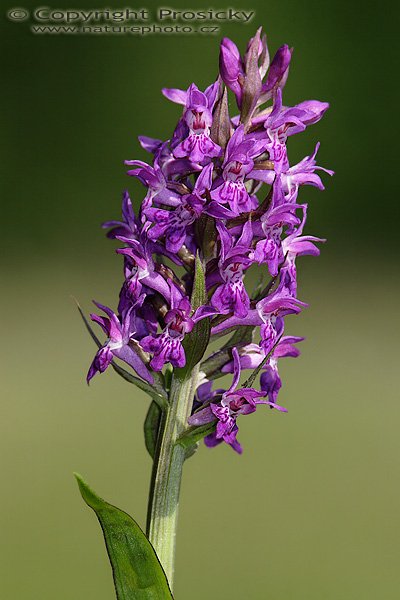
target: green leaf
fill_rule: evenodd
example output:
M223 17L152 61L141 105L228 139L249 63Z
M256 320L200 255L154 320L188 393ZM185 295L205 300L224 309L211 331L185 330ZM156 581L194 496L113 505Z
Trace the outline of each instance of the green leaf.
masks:
M154 459L155 454L157 445L157 440L160 429L160 427L162 416L162 411L156 402L152 401L150 405L144 424L144 433L146 449L147 449L151 457Z
M207 348L209 340L211 327L209 317L197 322L190 334L186 335L182 345L184 347L186 358L186 363L184 367L180 369L175 369L175 372L179 378L183 378L190 374L195 366L196 366L203 356Z
M186 363L183 368L175 370L176 375L181 379L186 378L202 358L207 348L210 336L211 329L209 316L197 322L190 334L186 335L182 344L184 348L186 357ZM192 309L195 310L201 306L207 304L207 298L205 278L205 271L202 262L197 254L196 259L195 273L191 298Z
M167 405L167 395L163 387L162 375L153 372L154 382L152 386L139 378L134 376L119 365L113 360L111 363L112 368L124 379L130 383L135 385L145 392L164 410ZM81 307L75 298L74 300L85 326L98 348L101 348L103 344L99 340L94 332Z
M197 254L196 258L195 267L195 272L192 292L191 297L191 301L192 309L195 310L207 303L207 297L205 277L205 272L203 264L198 254Z
M109 558L112 568L117 600L169 600L173 598L164 572L152 546L138 525L128 514L98 497L95 493L86 483L81 476L75 473L81 494L87 505L94 510L102 528Z
M216 243L217 233L214 218L204 214L196 220L195 227L196 236L198 245L201 249L206 262L213 257L214 249ZM206 189L206 197L211 200L209 193Z
M231 338L226 343L221 350L213 354L201 363L200 370L205 373L206 377L209 379L216 379L226 375L220 371L222 366L232 359L231 350L233 347L240 348L252 342L253 340L253 333L256 327L250 326L240 326L235 332Z
M186 460L192 457L197 451L199 447L199 445L196 440L196 442L195 443L191 443L186 446L185 459Z
M188 428L183 435L179 437L176 443L187 449L189 449L195 444L214 431L216 427L216 421L206 424L205 425Z

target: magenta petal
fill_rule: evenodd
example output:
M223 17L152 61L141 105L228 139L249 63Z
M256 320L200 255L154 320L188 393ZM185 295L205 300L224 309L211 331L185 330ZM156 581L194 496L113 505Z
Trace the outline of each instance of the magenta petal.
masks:
M188 422L191 425L195 425L197 426L206 424L211 422L215 420L215 417L209 405L195 413L189 417Z

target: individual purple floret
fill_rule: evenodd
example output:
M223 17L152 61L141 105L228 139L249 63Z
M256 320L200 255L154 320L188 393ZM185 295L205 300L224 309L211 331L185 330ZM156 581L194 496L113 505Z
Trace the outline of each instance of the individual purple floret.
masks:
M166 362L170 362L173 367L182 368L186 363L185 352L182 343L186 334L191 332L196 322L215 314L214 309L207 307L201 307L193 313L190 301L187 297L181 296L177 301L177 291L170 294L170 308L166 313L164 317L165 329L159 334L144 337L140 342L142 349L154 355L149 364L156 371L160 371ZM171 288L175 287L171 284Z
M154 379L135 350L134 340L136 331L134 326L135 310L140 306L144 299L143 296L138 299L137 303L130 308L120 321L116 315L111 309L96 302L94 304L106 314L108 318L91 313L91 319L99 324L108 337L108 341L97 353L89 369L87 376L87 382L89 382L97 372L103 373L111 363L114 357L119 358L133 368L139 376L151 384Z
M295 345L305 339L301 337L289 336L283 336L275 347L269 357L265 351L260 345L253 343L244 346L239 352L240 365L242 369L255 369L267 360L262 367L262 372L260 378L260 387L266 394L270 403L270 407L286 413L286 409L277 404L277 397L282 385L278 370L278 359L285 357L297 357L301 353ZM234 362L232 361L225 365L221 370L225 373L232 373L234 368Z
M306 157L297 164L291 167L287 164L287 170L279 174L279 180L286 200L291 201L296 201L298 189L300 185L310 185L316 187L321 190L325 189L320 176L315 172L319 170L323 171L332 176L334 172L317 165L315 158L320 145L318 142L314 151L313 155ZM254 169L248 176L268 184L273 184L276 174L274 170L260 170Z
M254 164L254 158L258 156L265 150L266 146L265 142L255 140L245 135L243 124L236 129L236 130L229 141L226 149L224 162L222 166L222 180L220 185L216 185L211 194L211 198L219 204L228 205L232 217L256 208L255 199L250 197L245 185L246 176L253 170ZM217 217L221 215L214 211L213 215ZM221 217L225 216L222 212Z
M257 390L253 388L238 388L241 372L239 355L237 349L233 348L232 352L234 364L234 372L232 384L228 390L222 394L220 402L210 402L206 407L201 409L189 418L189 423L193 425L202 425L217 420L216 430L205 438L205 442L207 446L212 447L217 445L224 441L239 453L243 451L236 438L238 431L238 427L236 423L238 415L246 415L255 411L258 404L270 404L270 402L265 400L260 400L265 396L265 392ZM214 399L212 395L210 399Z
M219 272L223 282L215 290L212 296L211 301L212 306L222 314L232 313L239 318L243 318L247 315L250 305L250 300L243 281L244 270L249 267L252 261L249 256L251 251L250 246L252 239L252 229L251 225L248 221L244 226L240 238L235 242L234 238L223 224L217 224L221 245L219 267Z
M188 298L182 298L176 308L173 303L171 308L166 314L164 319L166 324L166 330L157 336L150 336L146 337L141 340L141 347L154 355L149 365L156 371L160 371L166 362L170 362L175 367L183 367L185 364L185 353L182 344L185 335L193 329L194 321L190 318L191 306Z
M289 314L298 314L302 307L306 306L304 302L299 301L296 297L288 295L286 289L282 287L282 291L278 290L273 294L261 300L257 305L257 311L262 323L260 326L260 332L261 340L260 345L266 354L270 352L282 335L284 330L284 321L283 317Z
M111 230L107 233L107 237L114 239L118 236L124 236L125 238L138 239L140 231L140 223L135 214L134 213L130 196L128 190L125 190L123 194L122 205L122 221L115 220L104 222L101 227Z
M151 206L153 202L157 202L173 206L179 205L179 196L167 187L167 181L161 167L157 155L154 160L154 167L142 161L134 160L125 161L126 165L139 167L135 169L128 170L127 174L137 178L147 187L148 191L142 203L142 211Z
M305 204L303 207L304 210L302 222L297 229L283 240L282 248L285 255L285 262L282 268L281 276L281 280L288 294L296 296L297 292L297 281L296 258L299 256L308 255L319 256L320 252L319 248L313 242L324 242L327 240L313 236L303 236L302 233L306 221L307 207Z
M98 304L107 316L91 315L108 337L90 365L88 380L119 359L141 379L157 388L171 403L177 377L185 378L184 389L190 391L189 406L185 413L183 428L196 437L200 427L207 446L214 446L224 441L241 453L241 447L237 440L238 416L254 412L260 403L283 412L287 411L277 402L282 383L278 369L279 358L299 355L296 345L302 338L287 335L286 316L299 314L306 304L297 298L298 256L319 254L317 243L326 241L306 232L307 204L301 202L301 187L307 185L324 190L323 173L332 175L333 171L317 165L318 142L313 153L292 165L287 148L291 137L319 122L329 107L326 102L307 100L291 106L284 104L284 90L292 60L292 50L286 45L281 45L270 62L266 37L259 28L242 54L233 41L226 38L221 41L219 75L203 92L189 80L187 89L162 89L164 96L183 107L183 113L165 140L140 135L140 145L150 154L149 162L128 159L128 175L139 180L145 188L144 197L131 199L128 191L123 192L122 219L105 222L109 237L121 243L116 252L123 257L123 279L116 313ZM224 388L213 388L213 379L231 374L232 380ZM242 370L247 370L249 385L239 383ZM239 114L229 112L235 104Z
M212 111L215 104L219 86L218 81L207 88L204 93L200 91L194 83L186 91L175 89L162 89L163 93L168 99L185 107L183 117L188 129L188 135L174 148L173 153L176 158L183 158L187 157L194 162L202 163L207 158L213 158L218 157L221 153L221 149L210 137L210 130L212 123Z
M270 160L274 162L274 171L278 174L287 172L290 166L288 160L286 144L288 137L305 130L307 126L318 122L326 111L329 106L329 104L315 101L308 101L292 107L284 107L282 103L282 91L280 87L275 92L274 102L272 110L266 115L261 114L252 121L253 125L262 125L266 132L259 131L255 132L254 136L261 139L266 139L266 145L269 155Z
M148 232L149 239L155 241L165 236L165 245L167 250L173 253L177 253L183 245L188 234L192 232L191 227L195 221L199 218L203 211L205 200L203 197L205 191L211 188L213 164L211 164L203 169L198 178L192 192L181 197L180 203L175 210L167 210L159 208L149 208L144 211L146 216L154 225Z
M285 254L282 239L283 228L286 227L286 231L292 231L294 226L300 223L300 220L296 214L297 209L301 207L292 203L287 203L283 195L280 179L277 177L274 183L271 203L266 212L260 216L261 232L259 228L259 234L261 238L256 244L254 252L254 260L259 263L266 263L268 267L270 274L274 276L278 275L279 266L285 261Z

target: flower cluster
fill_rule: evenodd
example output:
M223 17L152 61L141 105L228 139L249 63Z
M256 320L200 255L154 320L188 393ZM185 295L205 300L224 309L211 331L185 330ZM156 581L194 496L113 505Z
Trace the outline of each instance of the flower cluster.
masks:
M136 216L128 192L123 195L122 220L104 223L109 237L119 241L124 263L124 281L120 294L117 313L97 303L106 316L91 315L107 335L107 342L97 353L88 373L88 381L98 372L103 372L116 357L128 364L140 378L151 385L167 364L178 370L186 365L187 342L199 322L209 321L210 340L230 335L222 349L203 359L189 426L215 425L205 440L210 447L224 441L239 452L237 417L254 412L260 403L285 412L277 402L281 381L278 370L279 358L298 355L296 344L303 339L284 335L285 315L300 313L305 304L297 298L297 256L320 254L316 243L325 241L303 233L308 205L297 202L300 185L311 185L324 190L318 171L333 172L316 165L317 144L314 152L295 165L290 166L287 149L288 138L320 120L328 107L327 103L311 100L290 107L283 104L282 95L291 62L291 51L286 45L281 47L270 62L265 36L259 30L249 42L243 57L231 39L222 39L220 51L220 73L217 81L202 91L193 83L185 90L164 88L163 93L168 100L183 106L183 112L169 141L139 136L140 145L153 156L150 161L128 160L128 175L139 180L147 192ZM191 305L197 260L202 264L206 298L201 306ZM238 383L243 368L261 373L258 387ZM255 290L249 289L247 273L254 264L264 277ZM211 389L215 378L233 372L233 380L229 389ZM228 90L234 94L238 108L238 115L229 115Z

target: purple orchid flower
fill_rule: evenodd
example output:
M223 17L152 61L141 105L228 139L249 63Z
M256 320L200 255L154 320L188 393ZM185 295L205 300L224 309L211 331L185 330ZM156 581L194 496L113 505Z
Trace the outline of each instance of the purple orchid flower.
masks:
M265 129L275 130L285 126L285 131L280 133L285 133L287 137L304 131L307 126L317 123L323 116L329 107L329 103L313 100L304 101L292 107L284 107L282 103L282 89L278 88L274 96L272 111L270 107L261 112L251 120L253 126L263 124Z
M176 89L169 89L165 88L161 91L168 99L185 107L183 119L187 126L190 134L174 148L173 153L176 158L183 158L187 157L192 161L196 163L203 163L205 159L217 157L221 154L221 148L214 142L210 139L210 130L212 123L212 113L220 86L219 80L206 89L204 93L200 91L194 83L190 85L187 91Z
M263 361L267 355L262 347L258 344L254 343L250 343L238 349L240 361L241 369L256 369ZM300 350L294 345L306 339L304 337L292 336L282 336L272 353L271 358L276 359L286 357L290 357L297 358L300 354ZM231 360L224 365L220 370L224 373L233 373L234 362Z
M201 165L193 162L186 158L182 159L175 158L171 150L171 146L174 147L179 142L182 135L182 126L178 126L175 131L172 140L166 142L145 136L139 136L139 141L143 149L153 154L155 159L158 163L166 180L172 180L176 177L182 177L191 173L195 173L202 170ZM183 129L186 133L186 124ZM177 143L175 139L180 139Z
M301 310L301 308L307 306L304 302L302 302L295 297L288 295L287 291L281 285L282 291L279 287L274 293L258 302L256 306L256 309L262 322L260 329L261 340L260 345L267 355L274 347L283 334L284 328L284 321L283 317L289 314L298 314Z
M106 314L108 318L100 316L95 314L91 314L91 319L99 324L108 337L108 340L104 346L98 350L87 374L87 382L89 383L96 373L103 373L111 363L114 357L119 358L133 368L140 377L149 383L153 383L153 379L142 360L132 347L135 337L134 319L135 315L135 310L143 303L144 295L142 295L120 320L114 312L109 308L99 303L95 302L93 303Z
M191 332L195 324L200 320L215 314L215 310L210 307L203 306L196 310L191 317L192 308L189 299L181 296L177 301L177 294L171 293L171 307L164 317L166 328L161 334L154 336L147 336L141 340L140 345L144 350L153 354L153 358L150 362L150 366L156 371L160 371L163 367L165 363L170 362L173 367L181 368L185 365L186 361L185 353L182 342L186 334Z
M305 339L303 337L287 336L283 336L275 347L269 360L263 367L263 371L260 378L260 387L265 392L269 399L271 407L284 412L288 411L276 402L279 391L282 385L278 370L278 359L285 357L296 357L301 353L295 345ZM262 347L255 343L251 343L241 348L239 351L240 364L242 369L255 369L261 364L267 355ZM234 362L232 360L222 367L222 372L227 373L233 373L234 369Z
M259 240L256 245L254 253L254 260L260 263L267 263L269 271L272 276L277 276L279 266L284 260L285 256L282 244L282 234L284 226L288 226L288 230L292 231L294 226L299 224L300 220L295 213L300 206L292 203L282 203L283 196L280 179L276 178L274 183L271 204L268 210L260 217L260 223L263 235L263 239Z
M177 295L176 286L169 286L166 280L161 274L156 271L156 266L152 257L152 242L146 238L148 226L143 230L141 239L135 240L121 236L117 236L117 239L125 243L128 247L117 249L117 253L129 259L128 268L125 273L129 274L127 279L132 297L141 292L143 286L162 295L165 299L170 300L171 293Z
M161 140L147 136L140 135L138 138L140 144L142 148L148 152L153 154L157 154L163 146L164 142Z
M260 379L260 387L266 394L270 402L270 407L278 410L282 412L287 412L287 409L283 407L277 403L277 398L280 390L282 386L282 382L278 370L278 364L276 359L271 358L268 364L261 374Z
M176 308L172 307L167 313L165 317L166 329L162 334L155 336L147 336L141 340L141 345L144 350L153 354L153 358L150 362L150 366L156 371L160 371L166 362L170 362L172 366L180 368L184 366L186 361L185 354L182 344L185 334L191 331L194 325L194 320L190 318L191 306L188 298L182 298Z
M245 177L253 170L254 164L254 158L262 153L265 149L266 145L265 141L252 139L244 134L244 125L240 125L236 130L229 141L227 146L223 165L222 180L216 181L216 186L211 193L211 197L213 201L207 208L208 214L218 217L227 218L236 216L244 212L248 212L258 206L258 201L254 207L254 202L248 192L245 185ZM226 203L229 207L229 211L221 212L219 205L225 205Z
M123 295L134 300L142 294L142 287L141 280L149 276L149 269L146 258L143 253L143 245L146 246L146 239L140 222L134 213L129 193L126 190L123 195L122 208L123 221L108 221L102 224L102 228L111 228L107 235L107 237L124 241L137 249L137 253L129 257L125 256L124 265L124 269L125 279L123 287ZM117 252L123 254L124 250L117 250ZM123 308L119 306L119 312L123 312Z
M148 231L148 237L152 240L158 240L165 236L167 250L173 253L177 253L183 245L192 225L200 216L204 208L205 201L202 197L206 189L211 189L213 165L209 164L203 170L197 180L192 193L183 196L180 205L170 211L157 208L150 208L145 211L146 217L155 225Z
M312 236L303 236L302 233L306 221L307 205L303 205L303 218L301 223L297 229L283 240L282 245L282 250L286 258L282 270L281 280L288 294L292 295L296 295L297 291L297 272L295 263L297 256L309 255L318 256L321 250L312 242L318 242L325 243L325 239Z
M178 252L184 244L189 228L201 214L203 209L204 201L200 200L195 194L187 195L183 200L181 205L172 211L169 211L157 208L147 208L146 215L154 225L149 231L149 239L154 240L158 240L165 236L165 242L167 250L174 253Z
M250 300L243 281L243 272L252 262L249 256L250 250L250 245L253 237L251 222L246 222L241 235L235 244L233 237L222 223L217 223L217 228L220 236L221 244L221 251L219 263L219 272L223 282L216 289L211 299L211 305L222 314L231 312L239 318L246 317L250 306Z
M126 165L139 167L138 168L127 171L128 175L138 178L148 189L146 196L142 204L142 212L147 208L151 206L154 201L170 206L178 206L180 202L180 198L178 194L168 188L166 177L160 164L158 156L155 156L153 167L144 162L139 160L129 160L125 161Z
M212 389L213 385L213 381L206 380L201 380L196 390L193 406L193 412L196 412L202 408L211 401L215 400L216 403L221 398L225 391L224 389L220 389L218 388L214 390Z
M273 352L271 357L264 369L260 377L260 387L266 394L270 402L270 407L286 412L288 410L277 404L277 397L282 386L282 382L278 370L278 359L285 357L297 357L300 353L299 349L294 346L305 339L303 337L289 336L283 336Z
M229 389L223 393L219 403L212 402L208 405L192 415L189 419L189 424L194 425L203 425L217 420L216 431L206 437L205 442L207 446L213 447L219 444L223 441L231 446L236 452L241 453L243 449L236 438L238 431L236 420L239 415L246 415L256 411L257 404L264 404L271 405L270 401L259 399L265 397L265 391L261 392L253 388L242 388L236 389L239 383L241 372L240 360L237 348L233 348L232 352L233 360L233 370L234 374L232 383ZM209 401L216 397L210 394Z
M297 192L300 185L311 185L321 190L325 189L320 177L314 172L318 170L323 171L332 176L334 171L316 165L315 157L321 144L317 143L313 154L306 157L297 164L287 169L287 171L280 174L281 185L287 201L293 202L295 197L297 197ZM247 177L262 181L268 184L272 184L276 176L275 171L271 170L260 170L254 169Z
M118 236L122 236L133 239L137 239L140 234L140 222L133 210L131 199L127 190L123 191L122 208L122 221L115 220L107 221L102 224L102 228L106 229L111 228L107 235L110 239L114 239Z
M310 185L316 187L321 190L325 189L320 177L314 172L318 170L323 171L331 176L334 175L334 171L317 165L315 158L321 144L318 142L312 155L306 157L297 164L289 168L287 172L281 176L285 194L290 194L294 188L296 189L301 185Z
M284 321L283 317L289 314L298 314L302 308L307 306L305 303L290 295L283 281L275 291L258 302L255 309L251 308L245 317L232 316L212 328L212 334L220 334L233 328L246 325L259 326L260 328L261 340L260 344L267 355L270 352L283 334L284 328Z
M287 172L290 166L287 155L286 142L288 137L305 130L307 126L315 123L319 121L329 107L329 104L317 101L306 101L295 106L286 108L282 106L282 91L279 87L275 93L273 109L267 115L261 114L252 120L253 125L263 123L266 130L268 140L266 146L269 153L270 160L274 162L274 171L279 174ZM254 132L254 138L263 138L263 134L259 132Z

